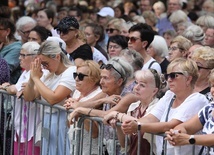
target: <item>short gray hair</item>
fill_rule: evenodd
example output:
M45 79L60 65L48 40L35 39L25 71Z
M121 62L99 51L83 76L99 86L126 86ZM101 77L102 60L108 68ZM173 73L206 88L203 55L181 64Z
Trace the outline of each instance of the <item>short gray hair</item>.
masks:
M162 36L156 35L155 34L154 39L151 44L151 45L154 49L155 53L159 56L163 58L167 56L168 54L168 47L166 41Z
M176 10L178 11L174 11L169 18L169 19L172 24L176 24L181 22L185 22L188 21L188 17L185 12L181 10Z
M32 25L36 26L37 22L31 17L27 16L22 16L24 17L19 18L17 22L16 23L16 28L17 30L21 30L23 26L27 24L32 23Z
M40 47L40 45L36 42L27 42L23 44L21 48L21 50L25 50L27 53L31 54L35 54L36 55Z

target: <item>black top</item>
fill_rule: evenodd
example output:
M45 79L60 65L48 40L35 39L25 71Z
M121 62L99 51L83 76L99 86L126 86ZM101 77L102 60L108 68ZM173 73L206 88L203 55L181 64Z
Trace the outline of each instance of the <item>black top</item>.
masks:
M74 59L80 58L84 60L93 60L93 53L91 48L88 44L84 44L82 45L76 49L71 53L68 55L70 55L70 59L76 60Z
M160 64L163 75L164 74L168 73L167 72L167 68L170 62L165 58Z

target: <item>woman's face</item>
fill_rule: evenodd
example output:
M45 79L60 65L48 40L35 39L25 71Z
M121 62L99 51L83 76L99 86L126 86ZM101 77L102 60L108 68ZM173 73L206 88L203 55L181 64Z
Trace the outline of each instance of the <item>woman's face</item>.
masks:
M187 87L188 86L190 86L190 82L192 82L188 80L188 78L182 70L177 66L175 66L172 70L171 72L167 72L168 78L167 80L169 85L169 89L176 94L177 93L184 91Z
M169 48L169 60L170 62L177 58L183 57L187 56L186 55L185 51L182 51L180 48L179 50L178 43L174 42L176 43L172 43Z
M0 27L0 35L1 33L0 38L0 42L7 42L6 37L8 34L8 30L5 28L1 26Z
M120 30L116 29L114 25L113 24L109 24L107 27L106 32L110 38L110 36L120 35Z
M86 37L87 43L88 44L91 46L95 46L97 39L93 32L91 27L87 26L84 31Z
M58 68L60 61L59 55L55 55L57 56L55 58L51 58L41 54L37 56L39 57L37 58L40 58L42 67L45 69L49 70L49 72L54 73L58 72Z
M151 100L154 96L156 93L155 83L154 83L155 81L151 79L147 78L143 79L144 78L135 77L136 86L135 84L134 89L134 91L133 89L135 95L136 95L140 98L142 102L151 102Z
M77 71L76 74L77 72L77 77L75 78L76 84L76 89L79 91L83 94L89 92L94 89L94 88L96 84L91 78L90 76L89 78L89 67L87 66L81 66L83 67L78 67ZM83 80L82 78L83 76Z
M39 26L48 27L46 26L50 25L51 21L52 20L48 19L47 14L43 11L39 11L37 15L37 22Z
M41 39L37 32L35 31L31 31L28 37L28 41L34 41L40 44L42 43Z
M78 38L76 36L78 32L79 31L73 28L71 28L67 30L66 33L60 32L60 37L65 43L66 41L66 45L69 41L70 42L74 40Z
M100 84L103 92L109 95L111 95L115 94L116 90L121 87L121 84L111 75L111 71L106 69L102 69L101 72L101 77Z
M193 59L196 63L198 67L198 73L199 77L198 77L197 81L206 81L207 83L210 74L210 70L212 70L208 68L210 67L208 67L206 61L202 59L195 60Z
M147 48L147 52L151 57L155 58L156 53L155 53L154 49L151 45Z
M111 58L117 56L119 56L121 52L122 48L121 46L115 43L111 42L109 42L108 49L109 57Z
M36 55L30 55L26 50L22 49L20 52L19 61L20 59L20 64L21 68L26 69L24 70L29 71L30 69L30 67L31 61L32 63Z

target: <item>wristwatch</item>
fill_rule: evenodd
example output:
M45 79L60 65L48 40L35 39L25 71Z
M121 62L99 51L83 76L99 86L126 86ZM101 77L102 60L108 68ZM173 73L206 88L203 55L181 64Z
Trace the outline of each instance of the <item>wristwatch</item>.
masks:
M191 144L195 144L196 140L195 142L195 138L194 135L191 135L189 139L189 143Z

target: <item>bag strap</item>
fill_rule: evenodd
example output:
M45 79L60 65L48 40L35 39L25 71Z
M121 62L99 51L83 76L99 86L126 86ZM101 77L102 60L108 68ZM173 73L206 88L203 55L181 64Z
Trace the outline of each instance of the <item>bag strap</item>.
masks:
M165 118L165 122L169 121L168 120L169 113L173 103L176 97L175 95L174 95L170 102L169 107L168 105L167 113ZM163 140L162 151L161 155L164 155L164 151L165 141L163 136Z
M148 68L149 69L150 69L152 65L156 62L156 63L158 62L154 60L154 61L151 62Z

